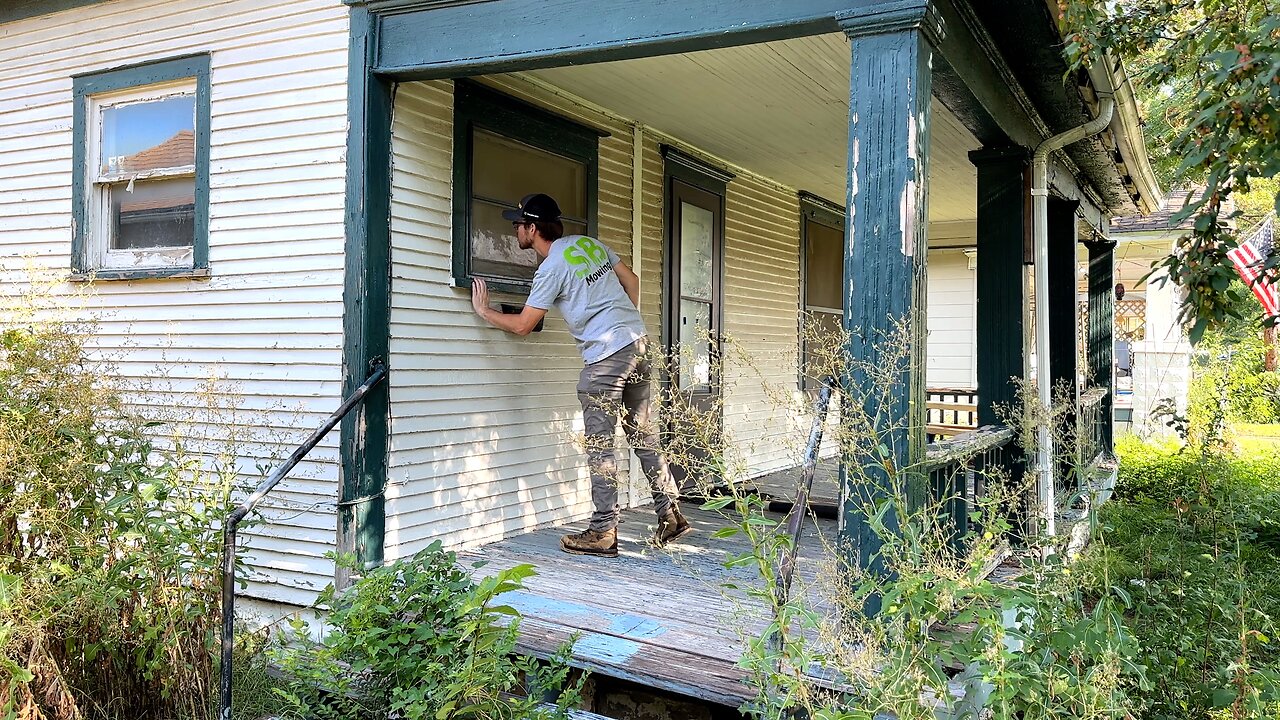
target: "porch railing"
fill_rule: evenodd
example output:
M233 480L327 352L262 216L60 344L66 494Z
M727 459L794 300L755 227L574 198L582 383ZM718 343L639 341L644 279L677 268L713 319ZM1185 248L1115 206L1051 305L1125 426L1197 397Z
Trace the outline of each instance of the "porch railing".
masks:
M1015 435L1013 430L1004 426L990 425L959 434L948 439L930 443L926 452L926 466L933 503L939 508L941 525L945 528L949 545L957 552L963 551L966 537L971 530L982 530L975 522L972 511L986 495L985 469L1003 466L1008 445Z
M934 503L941 509L942 522L948 525L949 543L958 553L971 529L977 529L971 511L985 495L984 470L989 467L997 467L1005 463L1006 447L1014 437L1014 430L1001 426L985 426L956 434L948 439L929 443L927 448L925 466ZM789 510L785 530L788 540L779 558L775 584L775 594L780 604L787 601L792 583L804 518L811 511L809 500L835 380L826 377L815 403L815 415L806 447L795 501Z
M957 388L927 388L926 393L926 419L931 437L954 435L977 427L977 389Z
M371 364L371 372L367 379L346 398L335 412L300 445L296 448L289 458L266 479L257 488L246 500L228 514L223 524L223 576L221 600L222 619L219 720L231 720L232 693L231 689L234 649L235 559L238 525L280 481L284 479L326 435L387 376L387 368L380 359Z
M1090 387L1079 396L1075 417L1074 446L1071 450L1075 456L1066 463L1071 471L1059 473L1059 496L1066 498L1062 493L1074 494L1081 489L1085 475L1103 459L1104 452L1108 450L1105 446L1105 435L1107 418L1103 417L1102 406L1109 392L1105 387Z

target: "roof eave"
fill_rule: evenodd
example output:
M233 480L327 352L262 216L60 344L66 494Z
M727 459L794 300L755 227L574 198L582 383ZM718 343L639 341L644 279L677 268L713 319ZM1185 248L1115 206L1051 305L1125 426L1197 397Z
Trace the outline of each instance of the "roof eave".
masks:
M1135 200L1141 215L1158 211L1163 205L1164 197L1149 161L1141 125L1141 120L1136 97L1129 77L1122 63L1108 52L1104 54L1100 61L1091 65L1088 70L1091 81L1100 94L1112 94L1116 104L1116 110L1110 125L1126 174L1132 181Z

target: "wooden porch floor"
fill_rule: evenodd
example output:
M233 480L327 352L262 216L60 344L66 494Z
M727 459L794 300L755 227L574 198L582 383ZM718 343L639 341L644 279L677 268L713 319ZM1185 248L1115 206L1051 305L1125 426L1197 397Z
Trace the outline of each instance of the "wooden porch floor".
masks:
M560 536L585 529L585 522L539 530L460 554L460 562L488 561L477 573L483 575L523 563L533 564L539 574L526 580L524 589L502 597L521 613L519 651L546 658L577 633L573 654L575 667L735 708L754 694L744 681L748 674L737 666L749 638L759 636L768 621L768 608L761 602L750 600L743 592L724 589L724 583L748 584L761 582L755 568L725 569L724 560L747 549L747 542L739 537L720 539L711 536L728 522L716 513L691 508L684 511L697 531L660 551L646 544L656 520L648 509L624 511L619 531L619 558L611 559L572 555L559 551ZM803 593L813 584L836 532L833 520L806 521L794 591ZM822 606L815 596L812 605Z

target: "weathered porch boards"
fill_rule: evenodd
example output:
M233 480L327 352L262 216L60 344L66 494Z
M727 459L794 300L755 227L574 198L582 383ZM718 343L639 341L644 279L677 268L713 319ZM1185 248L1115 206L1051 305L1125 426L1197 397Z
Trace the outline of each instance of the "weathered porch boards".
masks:
M745 538L713 539L714 532L730 523L717 513L688 508L684 512L697 531L661 551L646 545L656 519L646 510L624 511L619 531L619 558L609 559L565 554L558 549L560 536L585 529L585 522L539 530L459 555L461 563L487 562L475 572L484 575L527 562L539 573L526 581L524 590L502 596L504 601L522 613L518 649L533 656L549 657L576 633L572 665L605 675L735 708L754 695L745 670L737 666L749 638L760 636L770 619L768 608L739 589L725 588L726 582L741 587L762 582L754 567L724 568L724 560L749 549ZM821 520L806 523L796 570L795 593L809 593L824 563L835 562L826 549L835 538L835 522ZM811 605L822 611L826 605L819 596L808 595Z

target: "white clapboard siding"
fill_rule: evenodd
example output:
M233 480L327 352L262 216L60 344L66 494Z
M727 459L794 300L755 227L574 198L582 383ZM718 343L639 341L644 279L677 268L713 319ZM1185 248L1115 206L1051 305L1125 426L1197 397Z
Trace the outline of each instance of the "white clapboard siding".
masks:
M728 184L726 202L724 297L724 330L727 340L747 356L726 352L724 412L728 446L741 455L736 458L752 477L799 464L807 434L799 429L793 410L798 399L798 331L800 210L797 192L747 174L740 174Z
M575 388L583 362L557 311L549 313L544 330L521 339L489 327L473 314L469 291L452 287L452 86L451 82L402 83L397 90L393 127L391 378L392 430L387 497L387 558L408 556L437 539L451 547L471 547L551 523L582 517L590 511L589 477L584 455L576 441L583 430ZM599 236L625 259L631 255L631 127L515 77L496 77L487 81L500 89L611 134L600 139Z
M929 387L950 388L976 388L976 273L968 268L968 259L961 249L935 249L928 252L928 332L926 382Z
M735 177L728 184L726 196L723 327L726 343L724 375L724 430L732 463L751 478L798 463L797 445L808 438L797 432L798 373L799 227L798 192L734 166ZM653 139L646 143L643 170L643 258L642 309L650 326L657 327L660 317L665 218L662 156L659 152L659 140L678 145L690 153L706 155L674 138L651 132Z
M217 438L239 433L239 481L259 482L259 468L275 465L339 404L341 387L344 198L348 11L338 0L116 0L0 25L0 242L0 271L5 295L18 292L31 271L66 275L71 265L72 75L196 53L211 55L210 278L64 285L53 291L78 298L83 316L98 318L97 342L139 407L198 423L173 427L182 435ZM247 531L252 597L305 604L334 577L332 563L322 556L335 545L338 457L336 432L268 499L262 523Z

